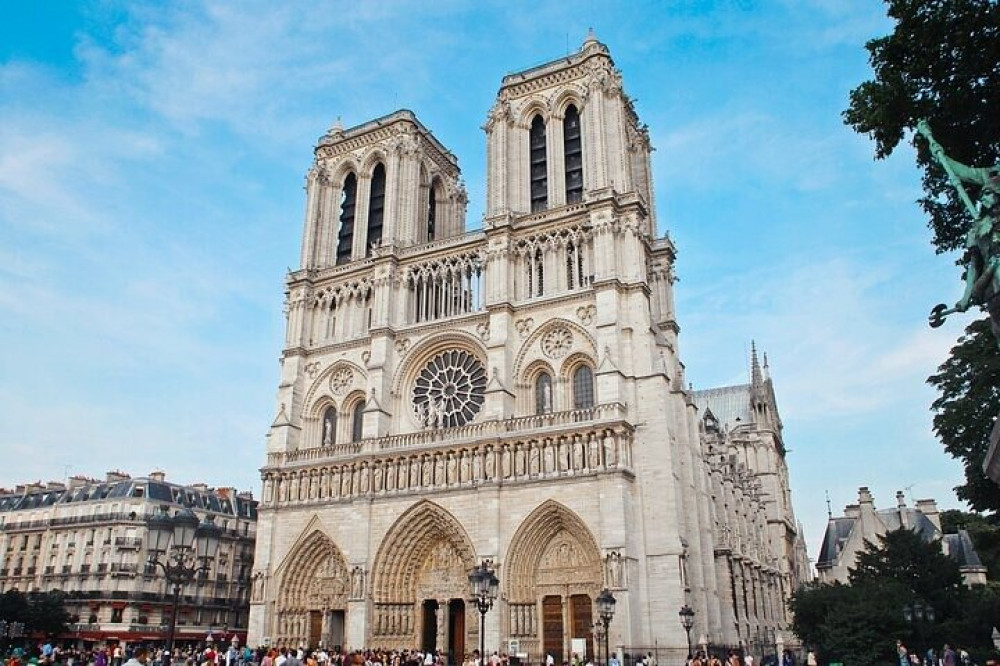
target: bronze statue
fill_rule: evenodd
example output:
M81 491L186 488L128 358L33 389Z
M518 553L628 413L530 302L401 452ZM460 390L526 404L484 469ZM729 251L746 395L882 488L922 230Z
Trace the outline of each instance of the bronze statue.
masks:
M966 236L965 275L965 291L954 307L949 308L944 304L937 305L932 311L929 318L930 325L935 328L942 325L947 315L956 312L963 312L973 305L984 305L990 315L993 333L1000 345L1000 165L989 167L970 167L947 156L940 144L934 139L927 121L922 119L917 126L918 132L926 138L932 153L944 168L952 185L958 192L974 220ZM980 186L980 196L978 205L974 204L962 183L970 183Z

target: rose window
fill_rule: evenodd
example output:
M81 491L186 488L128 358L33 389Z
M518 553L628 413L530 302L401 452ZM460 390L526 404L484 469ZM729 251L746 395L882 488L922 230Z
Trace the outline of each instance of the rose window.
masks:
M412 400L416 416L425 427L433 428L461 426L471 422L484 404L487 379L486 371L480 361L465 351L453 350L444 352L432 358L420 372L413 387Z
M566 355L571 349L573 342L573 337L571 332L565 327L559 327L554 329L544 336L541 343L542 352L551 358L555 359Z

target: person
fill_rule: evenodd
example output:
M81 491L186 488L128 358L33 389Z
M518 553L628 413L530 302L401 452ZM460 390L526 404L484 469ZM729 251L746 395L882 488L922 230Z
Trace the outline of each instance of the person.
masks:
M545 662L545 666L554 666L555 661L553 655L550 653L546 653Z
M274 661L274 666L283 666L287 660L288 656L288 651L286 647L281 647L279 652Z
M710 657L708 661L708 666L722 666L722 662L718 655L713 653Z
M897 658L900 666L910 666L908 651L902 642L902 641L897 639L896 646Z
M619 661L616 654L612 653L609 660L608 666L619 666Z
M132 656L125 664L125 666L146 666L148 659L148 648L141 646L136 648L132 652Z
M748 653L744 658L744 662L745 666L754 666L754 659L752 655Z
M806 666L818 666L816 654L815 654L814 650L810 649L807 653L806 658Z
M957 661L957 654L947 642L943 647L942 660L942 666L958 666Z

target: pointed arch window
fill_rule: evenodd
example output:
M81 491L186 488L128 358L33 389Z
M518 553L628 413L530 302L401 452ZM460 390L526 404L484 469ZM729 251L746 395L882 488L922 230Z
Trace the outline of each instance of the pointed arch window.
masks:
M336 264L346 263L351 260L356 203L357 187L357 179L354 173L349 173L345 179L342 190L340 224L338 235L338 241L336 255Z
M351 442L359 442L363 437L363 417L365 401L362 399L357 402L352 411L351 428Z
M563 121L566 203L576 203L582 201L583 189L583 162L580 119L579 113L574 105L570 105L566 110Z
M532 122L529 133L530 161L530 199L532 212L544 210L548 205L547 178L547 162L546 129L545 123L540 115L536 115Z
M546 414L553 412L552 403L552 381L551 376L547 373L543 372L538 375L535 381L535 414Z
M426 224L426 241L434 241L436 234L436 221L437 209L436 190L435 183L432 183L429 189L428 198L428 208Z
M594 406L594 397L593 372L589 366L581 365L573 372L573 391L574 409L588 409Z
M322 446L326 447L333 446L336 442L336 436L337 414L335 407L331 406L324 411L322 426L322 433L321 438Z
M369 206L367 232L367 243L368 247L367 254L371 253L371 248L381 246L384 215L386 180L385 167L379 162L372 173L369 201Z

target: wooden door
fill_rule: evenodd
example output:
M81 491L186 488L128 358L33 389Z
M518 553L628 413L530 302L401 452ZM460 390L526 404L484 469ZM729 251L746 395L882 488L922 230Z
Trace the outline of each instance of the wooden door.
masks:
M309 612L309 624L308 647L318 646L322 638L323 616L322 611L314 610Z
M556 664L561 664L565 658L563 650L564 640L562 596L550 595L543 598L542 620L543 624L543 652L552 655Z
M460 599L454 599L449 602L449 636L448 640L449 650L449 663L454 664L462 664L464 660L465 650L465 625L466 613L465 602Z
M593 614L591 598L587 595L573 595L571 598L571 613L572 631L571 636L574 638L584 638L586 641L586 655L581 655L582 658L594 657L593 636Z

